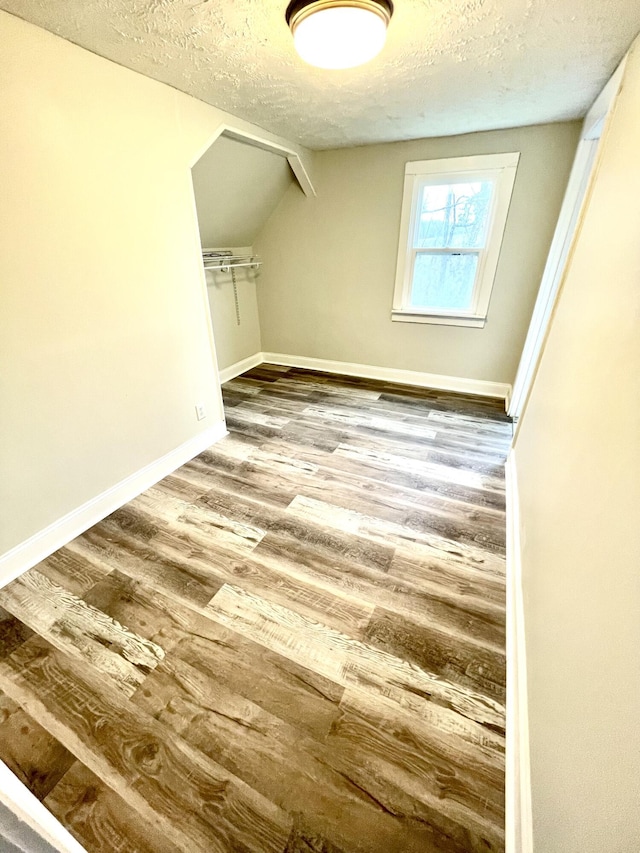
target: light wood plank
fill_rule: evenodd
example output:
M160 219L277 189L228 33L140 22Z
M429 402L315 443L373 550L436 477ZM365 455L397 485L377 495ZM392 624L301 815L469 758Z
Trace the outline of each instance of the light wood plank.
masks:
M361 687L394 699L403 707L416 707L434 699L464 716L496 730L504 730L504 706L480 693L453 683L423 670L414 664L341 634L325 625L314 622L288 609L251 595L236 587L224 585L206 609L216 620L276 652L320 673L338 684Z
M45 637L57 648L89 661L101 672L108 677L127 695L131 695L146 676L164 657L164 650L156 644L144 639L51 581L37 570L32 570L0 591L0 603L34 631Z

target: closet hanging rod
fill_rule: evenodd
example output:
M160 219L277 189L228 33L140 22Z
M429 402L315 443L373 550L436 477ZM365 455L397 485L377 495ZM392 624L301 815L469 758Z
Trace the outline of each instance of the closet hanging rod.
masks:
M258 255L244 254L233 255L230 251L226 251L203 250L203 262L205 269L227 272L233 267L247 267L258 268L261 264L261 260Z
M228 272L231 268L248 267L256 269L262 265L260 260L254 259L240 262L219 262L215 264L212 264L205 262L203 267L207 270L210 270Z

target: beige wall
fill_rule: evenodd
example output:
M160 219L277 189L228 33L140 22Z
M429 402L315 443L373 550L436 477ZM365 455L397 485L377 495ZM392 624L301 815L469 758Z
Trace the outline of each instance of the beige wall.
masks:
M286 157L222 136L205 152L192 171L201 243L208 248L251 247L253 241L294 179ZM219 368L223 369L261 350L261 343L256 290L256 274L239 268L236 273L240 323L237 322L232 282L229 274L207 272L207 286Z
M601 158L589 206L576 242L532 393L523 415L515 446L521 508L523 577L527 655L535 853L632 853L640 849L640 203L640 43L636 43L626 70L622 91L601 147Z
M508 383L513 380L578 139L579 124L569 123L321 152L316 159L317 199L307 200L292 186L254 244L265 260L258 294L263 346L268 351ZM484 329L392 322L390 318L397 252L404 172L406 161L514 151L522 152L487 324Z
M202 275L190 169L225 122L257 134L260 130L181 93L109 62L0 11L0 514L0 554L193 437L222 416ZM209 418L196 422L194 404L204 402Z

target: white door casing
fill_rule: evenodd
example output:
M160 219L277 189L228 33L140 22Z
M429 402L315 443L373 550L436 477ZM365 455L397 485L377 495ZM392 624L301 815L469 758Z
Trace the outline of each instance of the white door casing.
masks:
M538 294L514 384L508 414L517 420L522 414L537 371L557 297L570 259L571 250L596 168L600 139L605 131L621 86L626 61L625 57L594 103L584 120L581 135Z

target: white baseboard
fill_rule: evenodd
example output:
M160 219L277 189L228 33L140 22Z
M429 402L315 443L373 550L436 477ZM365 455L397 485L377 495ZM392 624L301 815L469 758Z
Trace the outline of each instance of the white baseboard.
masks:
M258 352L219 371L219 379L222 384L257 366L265 361L263 353Z
M77 508L4 554L0 558L0 587L5 585L95 524L219 440L227 434L225 421L220 421L172 451L156 460Z
M263 352L261 360L268 363L373 379L474 395L491 397L508 400L511 393L511 384L501 383L391 368L268 352Z
M521 562L520 517L516 461L513 449L506 464L507 570L507 717L506 752L506 853L533 853L533 841L529 739L526 657Z

